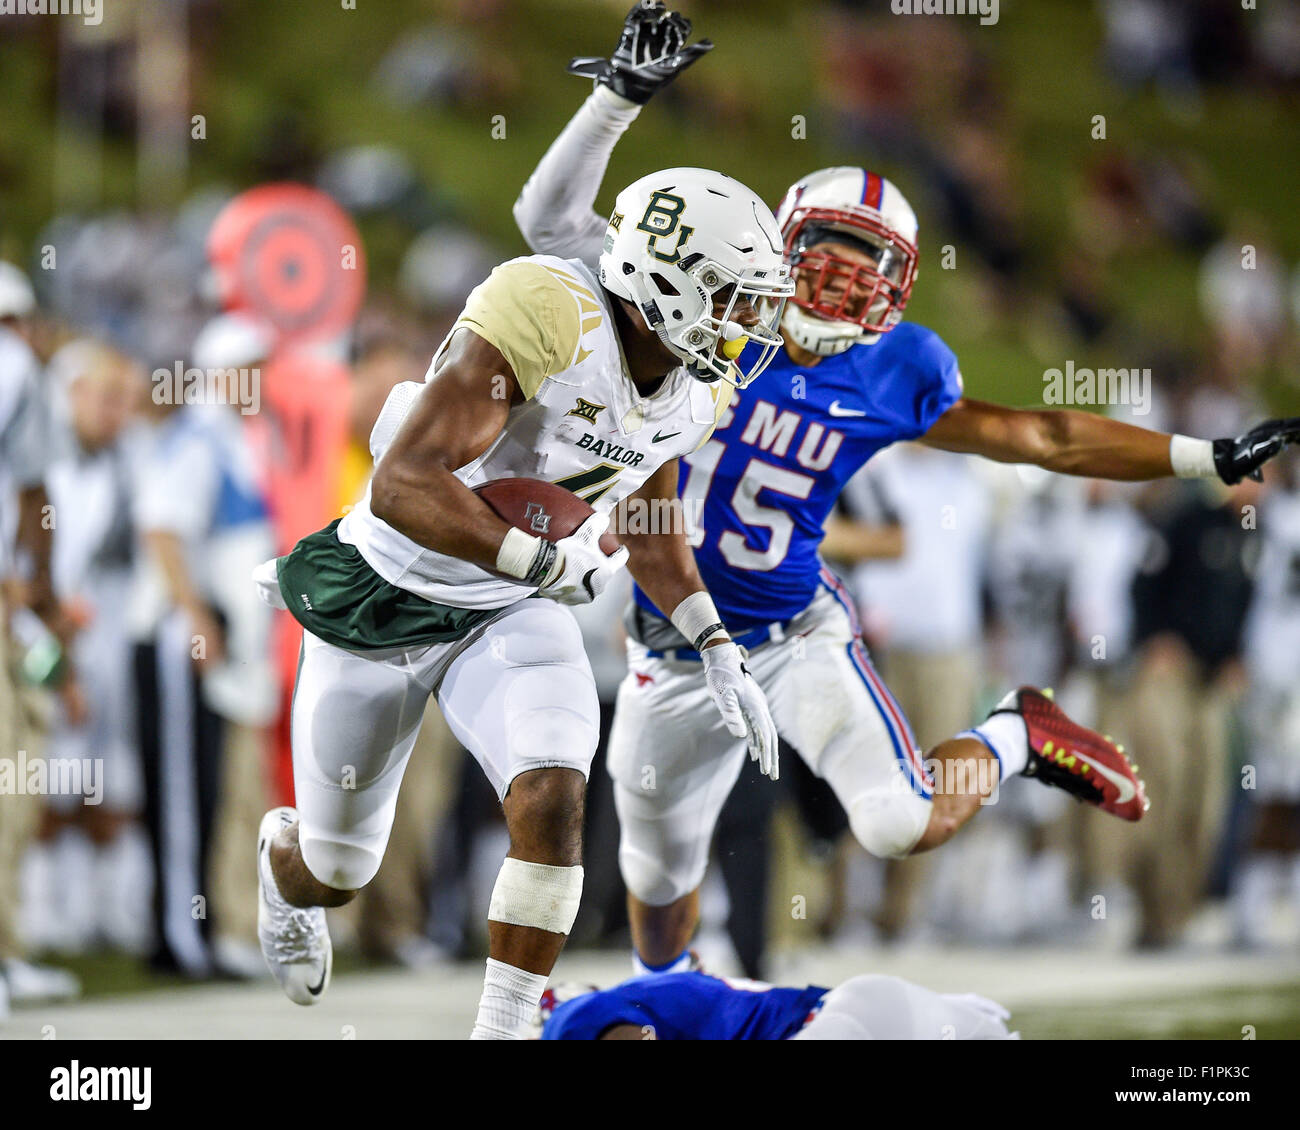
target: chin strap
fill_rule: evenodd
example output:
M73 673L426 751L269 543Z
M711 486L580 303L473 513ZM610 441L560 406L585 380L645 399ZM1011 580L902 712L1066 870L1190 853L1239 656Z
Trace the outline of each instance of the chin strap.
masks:
M880 333L863 333L859 327L844 325L843 332L836 332L839 328L836 323L814 318L795 306L787 304L782 318L781 329L792 337L797 345L820 356L832 356L843 352L854 345L873 343L879 339ZM824 331L828 328L832 330L829 334Z

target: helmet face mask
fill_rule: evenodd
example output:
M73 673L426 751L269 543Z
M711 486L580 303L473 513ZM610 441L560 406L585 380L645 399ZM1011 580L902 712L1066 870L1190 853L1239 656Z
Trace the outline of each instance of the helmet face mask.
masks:
M634 304L647 325L695 378L709 383L720 380L743 388L763 371L783 344L778 330L785 303L794 290L774 216L754 193L729 177L708 170L679 168L644 177L619 193L600 259L600 279L608 291Z
M857 216L830 209L811 208L796 211L786 235L787 253L797 282L804 284L792 299L793 304L827 320L851 323L867 333L881 334L900 322L916 276L917 248L872 216ZM830 249L836 244L846 244L858 250L860 256L851 259ZM853 225L845 231L846 221Z
M718 379L742 389L766 368L783 344L778 327L792 284L785 273L775 282L753 278L754 271L736 272L720 264L704 259L687 270L697 280L708 298L701 313L680 335L688 356L682 357L692 375L708 384ZM744 346L729 345L744 338ZM742 358L747 358L743 369L740 363Z
M789 190L778 209L785 249L798 288L785 312L782 328L794 343L820 356L834 355L856 344L870 344L901 321L917 274L916 216L894 184L861 168L841 167L814 172Z

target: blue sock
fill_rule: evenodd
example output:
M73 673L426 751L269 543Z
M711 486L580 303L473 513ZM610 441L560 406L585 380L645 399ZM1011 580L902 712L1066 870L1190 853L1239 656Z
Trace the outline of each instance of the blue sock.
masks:
M688 971L691 963L691 955L689 949L684 949L680 955L666 963L659 965L652 965L646 962L634 950L633 959L634 973L639 976L683 972Z

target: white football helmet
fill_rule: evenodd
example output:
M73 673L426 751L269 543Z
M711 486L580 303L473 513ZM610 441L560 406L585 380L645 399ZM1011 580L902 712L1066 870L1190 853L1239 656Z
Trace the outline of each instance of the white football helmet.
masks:
M673 168L643 177L618 194L599 260L601 285L634 304L665 346L685 363L690 374L707 383L721 379L742 389L763 371L783 343L777 331L785 301L794 292L778 226L768 206L746 186L723 174L698 168ZM751 303L761 320L746 327L732 317L745 303ZM726 287L732 287L724 313L714 316L714 294ZM752 351L752 361L741 367L742 354Z
M900 321L918 271L917 219L910 205L894 183L875 173L858 167L833 167L813 172L790 187L777 209L786 255L796 279L803 281L811 293L804 299L797 292L785 309L782 328L797 345L821 356L839 354L854 344L874 342ZM874 259L869 266L813 247L830 242L854 244Z

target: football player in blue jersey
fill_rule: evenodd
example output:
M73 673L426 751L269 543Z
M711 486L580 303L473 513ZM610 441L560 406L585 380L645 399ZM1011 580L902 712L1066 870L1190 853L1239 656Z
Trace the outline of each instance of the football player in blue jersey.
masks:
M786 988L746 979L719 978L696 971L637 976L609 989L561 984L544 992L537 1019L543 1040L941 1040L1000 1040L1020 1038L1005 1027L1010 1014L997 1003L973 994L940 994L900 978L883 975L858 975L834 989L817 986Z
M948 840L1011 775L1029 775L1129 821L1139 820L1147 805L1143 786L1119 745L1071 721L1043 692L1027 686L1011 692L983 723L921 754L900 709L868 660L850 600L817 555L825 521L844 483L876 452L901 439L1078 476L1143 481L1173 475L1239 481L1300 436L1300 420L1270 421L1235 439L1204 440L1157 433L1081 411L1011 409L965 397L957 359L935 332L901 320L918 270L917 217L895 184L861 167L812 172L790 188L776 212L797 286L780 323L785 347L758 383L738 394L710 438L684 460L678 487L701 573L733 638L748 649L748 666L767 695L780 734L836 793L863 848L890 859L933 848ZM713 829L746 751L708 711L709 693L698 655L639 588L629 612L629 672L619 694L608 754L621 828L620 857L639 970L684 970ZM631 10L612 58L574 60L569 69L595 78L595 89L541 161L515 204L515 218L532 249L596 262L610 235L640 219L653 243L653 217L601 217L591 210L613 147L649 97L712 47L706 40L689 46L690 23L655 0L643 0ZM650 324L671 325L679 296L651 273L639 303ZM668 256L691 254L688 233Z

